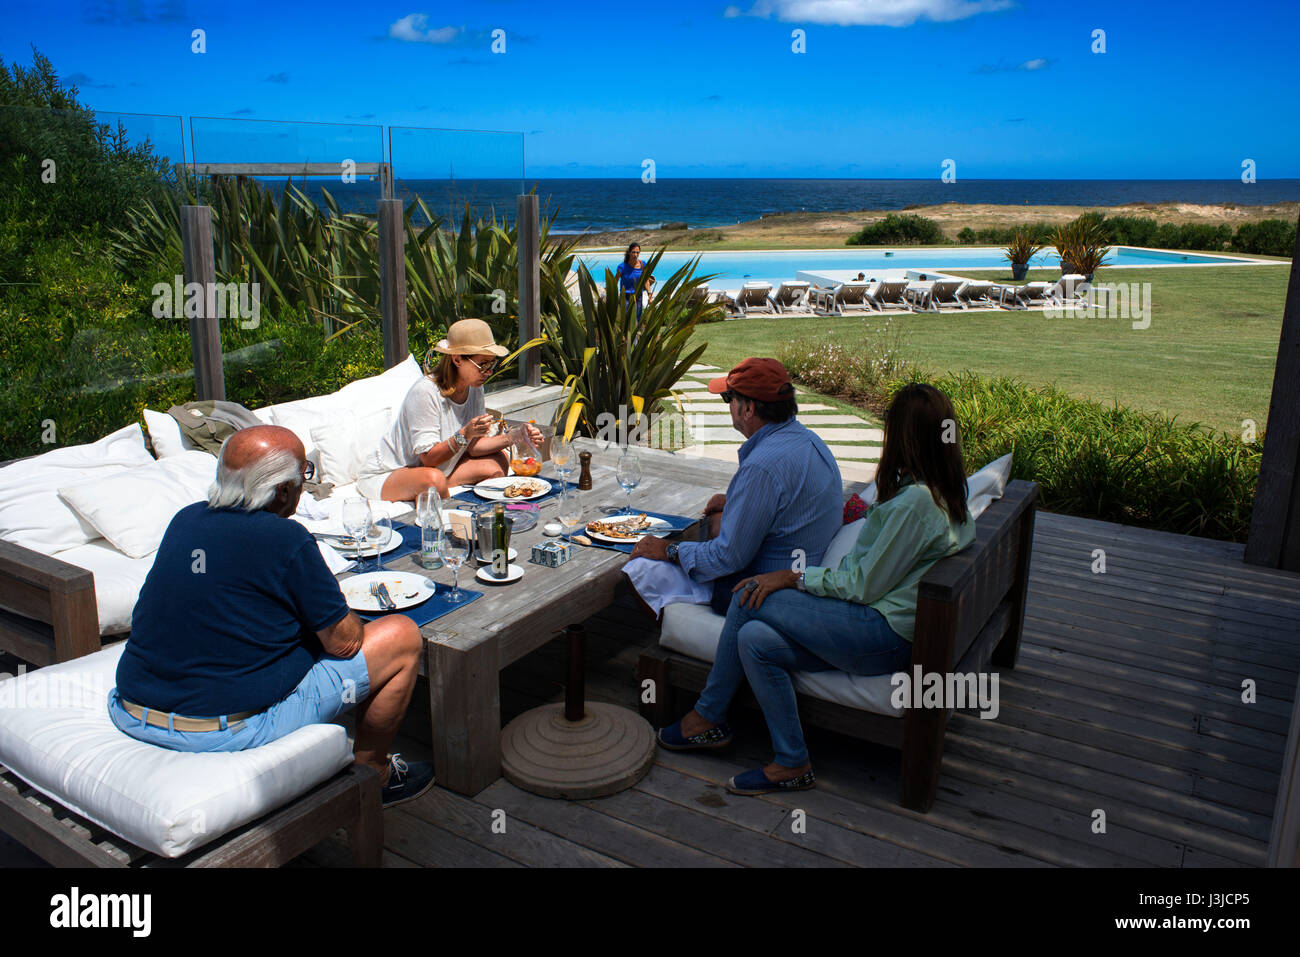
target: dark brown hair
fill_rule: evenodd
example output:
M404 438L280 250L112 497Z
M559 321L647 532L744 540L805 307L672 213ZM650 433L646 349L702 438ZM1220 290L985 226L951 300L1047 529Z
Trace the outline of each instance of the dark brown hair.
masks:
M733 395L751 404L756 415L768 423L782 423L796 416L798 409L793 386L790 386L790 396L773 401L761 401L731 390Z
M889 501L902 489L903 473L927 487L936 505L943 509L952 521L963 522L967 519L967 483L954 410L950 400L944 393L927 384L910 383L898 391L886 412L884 445L878 467L876 481L879 502ZM943 441L949 434L953 441Z
M635 262L632 256L632 249L640 249L640 244L636 242L631 242L624 254L624 263L630 267L635 267Z

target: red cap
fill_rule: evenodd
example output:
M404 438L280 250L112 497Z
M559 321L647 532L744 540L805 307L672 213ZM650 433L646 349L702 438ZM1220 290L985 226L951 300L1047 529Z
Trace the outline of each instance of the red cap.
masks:
M733 368L727 376L711 379L707 390L717 395L727 391L734 391L746 397L764 402L773 402L788 398L794 393L793 384L784 366L773 358L748 358Z

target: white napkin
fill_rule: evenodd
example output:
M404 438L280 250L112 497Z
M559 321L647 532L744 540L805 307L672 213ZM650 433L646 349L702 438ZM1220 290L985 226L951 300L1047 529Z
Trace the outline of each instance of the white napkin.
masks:
M326 542L317 540L316 544L331 574L337 575L355 567L356 562L346 558Z
M303 492L294 516L310 520L322 520L330 517L330 511L320 503L309 492Z
M645 558L635 558L628 561L622 569L642 599L657 615L668 604L681 602L685 603L706 604L712 599L712 585L697 583L679 566L674 563Z

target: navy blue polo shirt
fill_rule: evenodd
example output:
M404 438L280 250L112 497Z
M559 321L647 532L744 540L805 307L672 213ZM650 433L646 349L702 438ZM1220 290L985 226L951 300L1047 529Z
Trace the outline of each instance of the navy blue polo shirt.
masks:
M207 717L266 709L292 691L324 652L315 633L339 622L349 610L336 580L329 571L310 533L298 523L264 511L250 513L235 509L212 509L200 501L178 511L167 529L133 611L132 632L117 669L117 687L122 698L149 708L188 716Z

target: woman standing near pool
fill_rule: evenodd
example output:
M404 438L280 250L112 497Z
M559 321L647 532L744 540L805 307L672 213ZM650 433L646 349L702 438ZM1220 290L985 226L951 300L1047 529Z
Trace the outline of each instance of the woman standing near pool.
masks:
M803 573L782 569L746 578L736 585L706 687L692 710L681 721L658 732L661 746L673 750L722 747L732 739L726 720L728 707L743 678L747 679L764 713L776 755L772 764L736 775L727 784L734 794L813 788L814 778L798 714L791 672L839 670L856 675L880 675L905 670L911 660L919 581L937 561L973 543L976 528L966 509L967 485L959 444L945 440L945 423L956 419L950 400L933 386L913 383L898 391L886 414L885 437L876 480L878 495L853 546L836 567L808 567Z
M507 451L517 438L515 431L489 437L495 420L485 409L483 385L508 350L495 344L489 324L479 319L464 319L451 324L446 337L433 347L441 356L435 367L411 387L392 426L362 465L356 488L362 497L390 501L412 501L432 485L445 497L449 486L471 484L506 474L509 464ZM524 426L533 444L539 448L544 438L535 426Z
M630 245L625 253L624 260L617 268L616 272L625 301L633 295L646 265L640 258L640 245L634 242ZM647 304L652 298L653 293L651 288L656 280L651 274L646 279L645 285L646 299ZM641 318L643 303L638 295L636 305L637 319Z

